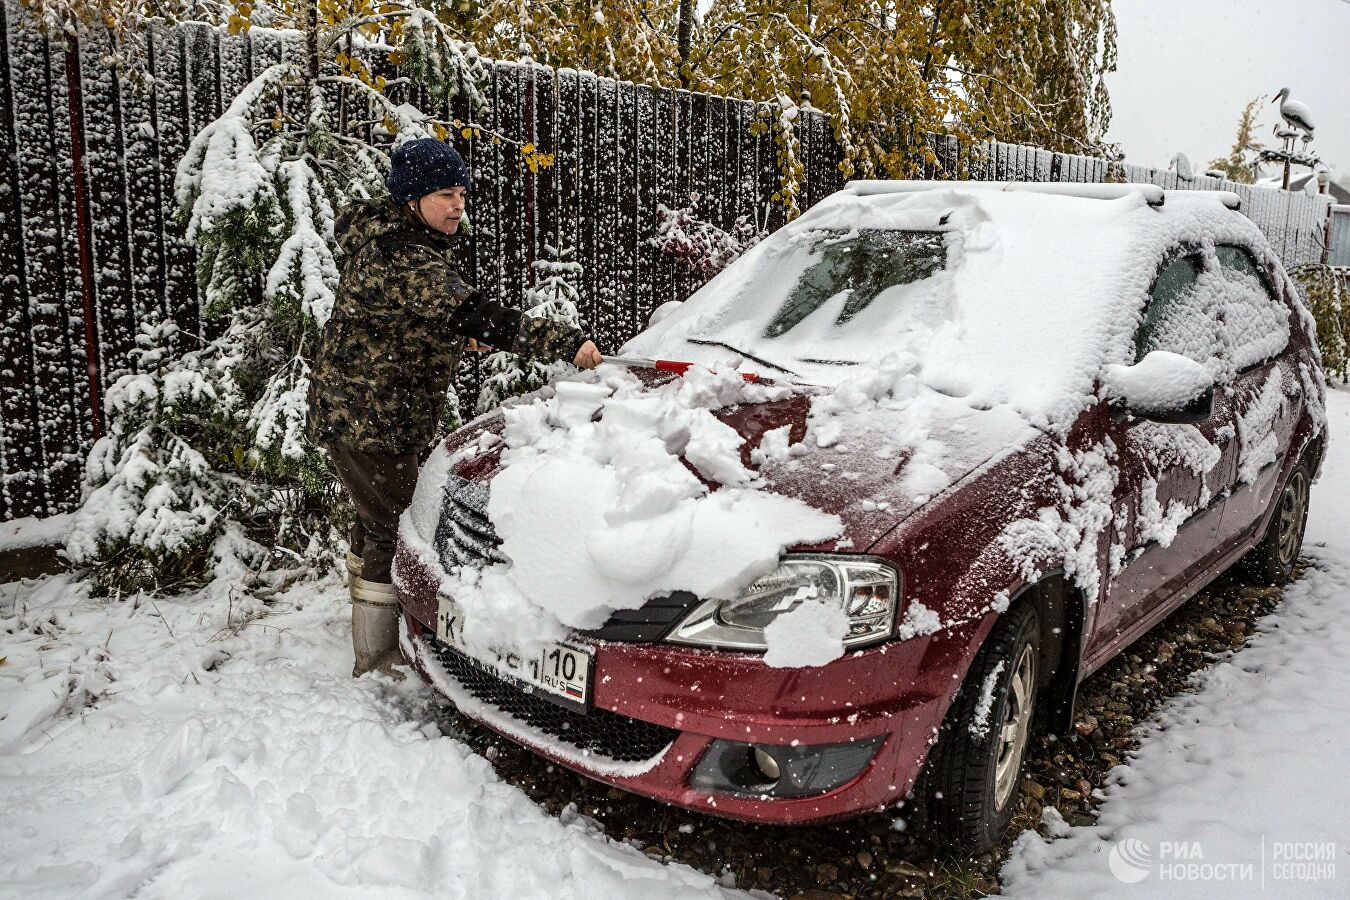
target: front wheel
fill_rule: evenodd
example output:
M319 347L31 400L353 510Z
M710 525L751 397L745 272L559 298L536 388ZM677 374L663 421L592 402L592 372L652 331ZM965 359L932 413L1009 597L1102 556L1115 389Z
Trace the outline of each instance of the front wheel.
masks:
M1310 467L1305 457L1294 469L1276 500L1276 508L1262 540L1237 563L1237 571L1243 579L1259 585L1282 585L1291 581L1294 565L1301 549L1308 514L1311 479Z
M971 854L985 852L995 847L1013 814L1038 694L1040 629L1034 608L1024 603L1002 616L977 656L942 726L930 765L926 799L929 822L942 845Z

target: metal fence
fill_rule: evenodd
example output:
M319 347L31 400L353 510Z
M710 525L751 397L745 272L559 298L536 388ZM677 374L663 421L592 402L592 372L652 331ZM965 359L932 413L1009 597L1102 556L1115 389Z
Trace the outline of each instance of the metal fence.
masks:
M968 149L952 138L937 142L938 163L928 169L964 172L970 179L1081 182L1118 181L1155 184L1169 190L1223 190L1237 194L1242 202L1241 209L1262 231L1287 267L1323 260L1326 254L1326 230L1330 204L1329 197L1242 184L1204 175L1184 178L1177 172L1028 147L993 142Z
M214 118L253 75L276 61L301 56L295 37L256 29L250 37L234 37L202 24L154 29L144 40L154 90L140 94L99 64L104 48L90 43L68 51L35 35L15 0L6 0L0 12L0 259L0 486L0 520L65 511L77 504L83 460L101 428L101 396L127 370L138 326L172 316L184 332L206 337L214 326L201 315L194 271L196 255L174 218L173 171L193 135ZM757 104L676 90L654 89L569 70L500 62L490 65L489 114L482 125L555 153L554 167L531 174L512 149L483 140L457 140L474 174L471 210L476 228L463 262L469 279L508 304L518 305L544 243L571 245L584 269L582 315L605 346L613 349L637 331L656 304L690 295L704 279L653 247L658 205L686 206L692 191L701 194L698 215L724 228L741 215L768 229L783 224L782 208L769 200L779 184L772 136L750 132ZM1172 187L1222 187L1242 193L1246 210L1290 263L1321 258L1326 208L1311 198L1203 179L1182 184L1174 173L1125 166L1127 178ZM1100 181L1108 174L1103 161L1023 147L987 144L981 152L944 139L927 174L1003 179ZM798 130L806 176L800 203L805 209L841 186L839 152L826 117L812 111L800 116ZM457 383L470 409L479 381L476 360L467 361ZM467 109L438 111L468 119Z
M154 29L146 39L146 61L156 81L150 94L139 94L98 63L104 48L88 42L69 52L43 40L26 25L19 5L9 0L0 11L0 158L0 343L8 362L0 373L0 520L66 511L78 501L83 460L100 430L101 396L127 370L139 324L172 317L184 332L206 337L213 325L202 318L194 272L197 255L174 218L174 169L194 134L214 118L253 75L275 62L300 56L299 42L262 29L238 38L200 24ZM658 222L657 205L684 206L696 191L700 216L727 225L743 214L761 227L778 227L784 211L769 200L779 184L772 136L750 133L755 104L682 91L651 89L575 71L499 62L491 65L487 92L492 109L481 125L555 152L555 165L536 174L522 166L516 150L484 140L455 140L473 171L473 235L463 261L469 281L517 307L544 243L573 247L584 268L582 315L603 345L613 348L633 333L656 304L690 295L704 279L648 243ZM807 173L802 200L807 206L839 186L838 150L825 117L809 113L797 129ZM467 362L457 382L470 410L478 388L477 358ZM469 119L467 108L439 111Z

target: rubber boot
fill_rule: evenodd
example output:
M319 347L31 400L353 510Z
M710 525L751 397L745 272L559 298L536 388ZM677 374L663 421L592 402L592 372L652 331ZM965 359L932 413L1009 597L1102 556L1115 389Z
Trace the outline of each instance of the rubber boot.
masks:
M363 569L363 559L349 550L346 555L346 568L349 575L349 583L361 576Z
M393 668L405 663L398 641L398 618L400 613L393 584L364 581L361 577L353 577L350 589L352 612L352 635L355 660L353 676L358 677L375 669L397 680L403 680L404 675Z

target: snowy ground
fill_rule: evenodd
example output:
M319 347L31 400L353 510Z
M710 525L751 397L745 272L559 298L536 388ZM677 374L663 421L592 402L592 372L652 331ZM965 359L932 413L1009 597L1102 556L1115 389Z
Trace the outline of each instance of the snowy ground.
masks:
M1301 580L1285 590L1279 611L1265 619L1249 647L1199 674L1196 693L1178 696L1164 708L1130 762L1113 770L1097 824L1084 827L1050 826L1065 837L1048 842L1030 831L1022 835L1002 873L1006 895L1017 897L1350 897L1350 597L1350 540L1345 515L1350 506L1350 392L1337 390L1328 399L1331 441L1321 479L1313 489L1305 553L1314 563Z
M151 604L97 602L62 576L0 589L0 897L240 896L483 897L715 897L734 893L687 867L659 865L628 846L608 840L582 816L549 817L458 740L429 724L431 696L420 684L350 678L345 592L337 581L284 594L261 618L261 608L217 590ZM1316 565L1287 595L1250 647L1201 674L1196 691L1170 703L1128 766L1116 769L1097 825L1076 828L1050 823L1058 841L1024 833L1002 875L1013 896L1350 896L1350 750L1350 539L1338 518L1350 499L1350 440L1335 441L1314 498L1307 550ZM1333 435L1350 434L1350 393L1337 392L1329 402Z
M373 677L353 681L344 589L336 582L283 597L273 614L230 629L230 598L208 594L138 605L96 602L62 576L0 589L0 737L0 897L342 897L718 897L728 894L709 877L682 866L662 866L631 847L609 841L581 816L550 817L515 788L498 780L489 763L429 722L430 693L414 681L399 687ZM236 605L232 619L237 625L251 610Z

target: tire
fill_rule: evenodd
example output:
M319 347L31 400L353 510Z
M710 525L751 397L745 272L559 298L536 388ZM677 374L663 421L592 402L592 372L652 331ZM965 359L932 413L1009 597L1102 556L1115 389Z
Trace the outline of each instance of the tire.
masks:
M1001 617L978 654L940 730L925 779L924 823L935 842L945 849L970 854L986 853L997 845L1015 809L1038 695L1040 636L1036 610L1029 604L1019 604ZM993 687L989 706L981 718L981 702L992 677Z
M1294 566L1300 551L1306 527L1309 493L1311 482L1311 468L1305 455L1294 469L1274 501L1275 508L1268 526L1260 542L1236 563L1236 571L1240 578L1250 583L1261 585L1285 585L1291 580Z

